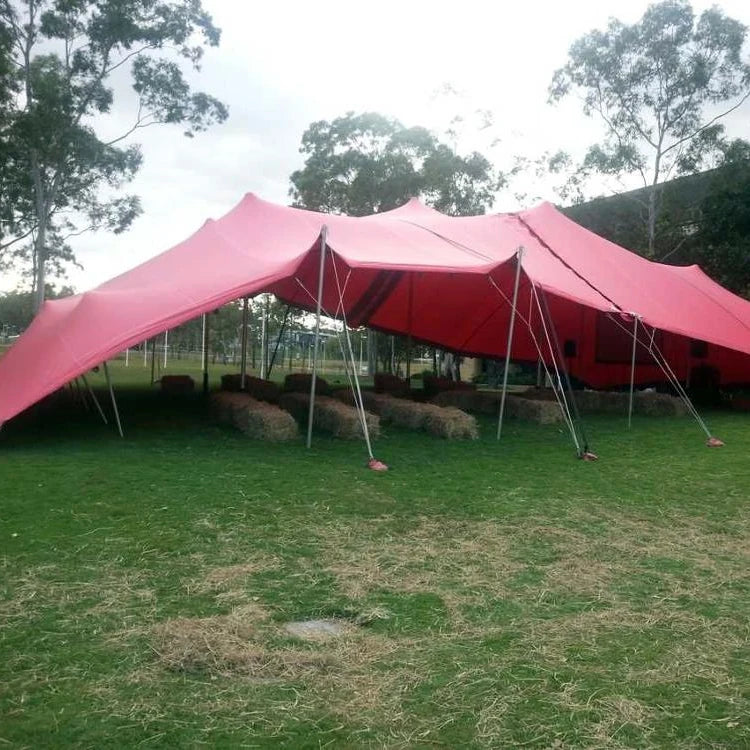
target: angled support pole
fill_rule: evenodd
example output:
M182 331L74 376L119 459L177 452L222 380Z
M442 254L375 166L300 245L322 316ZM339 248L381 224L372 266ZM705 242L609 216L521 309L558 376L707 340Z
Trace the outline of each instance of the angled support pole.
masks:
M634 402L634 377L636 357L636 352L638 340L638 330L639 316L633 312L634 323L633 326L633 341L631 361L630 387L629 394L628 419L628 429L631 429L632 425L632 418Z
M270 379L271 374L275 361L287 324L291 309L291 305L287 305L284 317L278 334L273 353L271 357L268 365L266 378ZM283 356L281 363L283 367Z
M511 313L508 332L506 355L501 398L497 434L497 440L500 440L501 436L507 393L507 388L512 345L513 340L515 319L516 314L521 271L524 248L519 246L516 257L516 271L514 283L514 288Z
M114 413L117 426L120 437L124 437L116 401L110 376L107 363L105 360L103 367L109 391Z
M414 272L412 271L409 275L408 315L408 323L407 328L408 332L406 354L406 360L405 371L407 384L410 384L412 349L413 342L412 335L413 312L414 280Z
M249 298L245 297L243 301L242 326L241 343L241 377L240 386L241 390L245 390L245 385L247 365L247 335L249 302Z
M320 323L325 267L325 260L327 245L327 228L324 224L322 228L320 238L320 258L319 273L316 306L316 322L313 351L312 367L311 388L310 394L306 445L308 449L311 447L314 411L315 392L317 373L317 366L320 332Z
M85 374L81 374L81 378L84 384L104 423L104 424L108 424L107 418L95 394L91 388Z

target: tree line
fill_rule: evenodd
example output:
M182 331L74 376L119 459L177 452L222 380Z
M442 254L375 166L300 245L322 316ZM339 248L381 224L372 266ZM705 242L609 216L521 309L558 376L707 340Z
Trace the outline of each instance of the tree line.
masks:
M302 136L303 166L290 176L292 205L316 210L360 216L393 208L416 196L442 212L459 216L490 211L499 193L530 173L556 177L558 203L584 204L605 184L628 206L614 223L590 217L597 231L652 259L700 263L720 282L745 295L750 286L750 143L727 137L724 121L750 98L750 65L742 58L747 28L715 6L697 15L687 0L664 0L648 7L641 19L629 25L612 18L604 29L591 31L572 43L565 63L551 77L548 94L551 105L572 96L581 101L583 115L600 121L603 137L577 161L565 150L517 159L511 168L501 169L479 150L462 151L450 132L442 135L372 112L352 113L310 124ZM189 137L227 118L227 106L205 93L191 90L182 67L199 68L205 46L218 46L220 33L198 0L0 0L0 265L20 267L29 284L13 298L27 310L35 310L75 257L73 236L91 230L126 231L141 211L137 196L122 193L143 162L141 151L131 140L142 128L154 125L180 125ZM110 112L114 104L113 75L121 68L129 72L138 103L130 124L107 142L96 135L95 116ZM674 218L668 184L710 170L688 220ZM638 191L623 189L634 177L642 184Z

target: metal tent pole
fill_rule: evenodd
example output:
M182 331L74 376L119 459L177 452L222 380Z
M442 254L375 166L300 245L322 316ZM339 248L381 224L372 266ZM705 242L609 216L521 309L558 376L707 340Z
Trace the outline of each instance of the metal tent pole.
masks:
M412 330L413 308L413 271L409 276L408 314L408 323L407 327L408 333L406 353L406 365L405 369L406 373L406 379L407 383L410 383L410 377L412 350Z
M110 395L118 431L121 438L124 437L117 405L109 372L107 363L105 360L103 367L109 391Z
M203 317L202 357L203 383L203 392L204 396L208 396L209 386L208 359L209 353L209 328L207 314L204 312Z
M151 385L153 385L155 381L155 364L156 338L154 337L151 342Z
M630 388L629 397L628 420L628 429L631 429L634 400L634 376L636 356L638 323L639 317L634 313L633 344L631 362Z
M90 386L85 374L81 374L81 378L93 401L97 409L105 424L108 424L108 421L104 412L96 396Z
M264 306L261 315L261 357L260 376L262 379L266 379L267 363L267 345L266 341L267 337L267 320Z
M168 330L166 330L164 334L164 348L163 367L165 371L167 367L168 337Z
M273 353L270 359L268 366L267 378L270 379L270 377L275 361L287 324L291 308L288 304L285 313L276 342ZM283 357L282 355L281 365L283 366Z
M327 244L327 227L323 226L321 231L320 242L320 257L319 274L316 307L316 322L313 352L311 386L309 405L307 436L306 444L308 449L311 447L313 423L315 393L317 369L318 348L320 335L320 322L325 266L325 259Z
M243 301L242 326L241 343L241 375L240 386L241 390L245 390L245 385L247 365L247 333L249 306L249 298L245 297Z
M503 376L503 381L497 432L497 441L501 438L502 427L505 408L511 351L513 339L515 319L522 264L522 260L524 248L520 247L517 252L516 265L516 270L512 303L511 315L509 324L506 353L505 366Z

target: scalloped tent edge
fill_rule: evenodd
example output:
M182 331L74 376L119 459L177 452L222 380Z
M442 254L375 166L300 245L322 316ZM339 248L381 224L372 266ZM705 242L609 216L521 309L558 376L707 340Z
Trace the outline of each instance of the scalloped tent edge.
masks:
M623 328L635 317L660 338L660 346L681 381L702 361L719 367L723 382L750 380L750 303L728 292L696 267L680 268L651 262L582 228L547 203L519 213L450 218L414 200L395 210L360 218L325 214L268 203L249 193L221 219L208 221L185 241L86 293L46 302L28 329L0 360L0 424L122 350L236 299L270 291L289 303L309 309L314 308L322 227L327 227L328 242L322 303L325 313L345 313L348 323L405 335L459 353L495 358L504 357L517 250L524 247L518 309L520 318L512 352L514 360L535 360L538 356L533 337L541 324L533 303L535 289L545 292L557 332L566 349L566 363L571 373L594 388L624 383L629 378L630 362L602 358L603 320L612 319ZM635 382L648 383L663 379L660 368L639 356ZM709 354L693 357L692 340L707 342Z

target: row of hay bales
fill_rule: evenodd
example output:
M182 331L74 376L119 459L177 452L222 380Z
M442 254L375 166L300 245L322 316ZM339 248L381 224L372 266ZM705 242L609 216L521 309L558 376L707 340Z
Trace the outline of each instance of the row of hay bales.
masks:
M296 439L299 433L297 424L291 415L277 406L257 400L244 393L219 391L212 394L210 400L210 408L213 416L219 423L231 425L241 431L249 437L272 442L280 442Z
M316 395L313 420L316 428L329 433L334 437L346 439L355 439L363 437L362 425L357 410L337 399L321 395ZM310 399L308 394L295 392L283 393L279 400L279 406L301 424L308 424ZM366 411L365 415L368 432L371 438L377 438L380 433L380 421L377 415Z
M409 429L423 431L435 436L448 439L477 439L479 435L476 419L466 412L452 406L445 407L434 404L415 402L385 394L374 393L370 391L363 391L362 396L365 409L378 415L383 423L388 423ZM335 396L349 405L355 404L352 393L347 390L338 392Z
M522 394L508 394L506 401L506 415L510 418L516 418L543 424L554 424L562 422L560 407L550 389L539 390L533 389ZM501 393L494 391L468 391L458 390L441 392L430 402L442 406L453 406L472 413L485 414L497 416L499 408ZM628 392L616 392L583 390L575 392L574 396L577 406L582 413L627 414L629 399ZM687 407L681 399L665 394L648 391L637 391L634 395L634 413L652 416L681 416L687 413Z
M482 414L498 417L501 396L498 392L483 391L455 390L442 392L433 399L432 403L444 407L455 407L471 413ZM505 416L541 424L557 424L563 421L559 406L556 401L535 400L527 399L518 396L508 395L506 399Z

